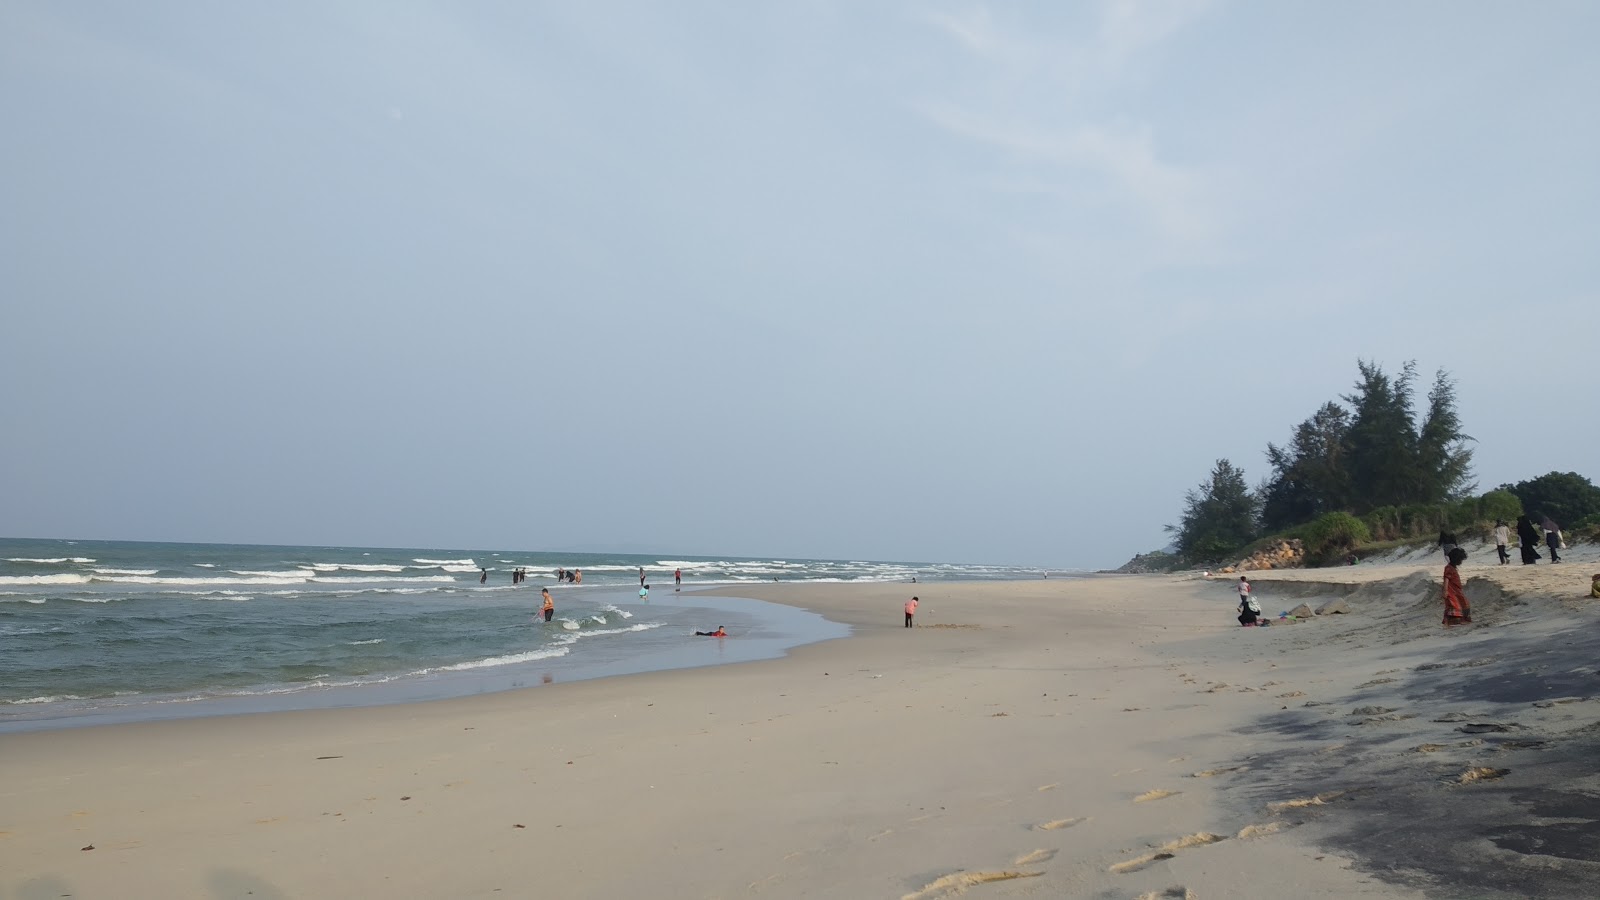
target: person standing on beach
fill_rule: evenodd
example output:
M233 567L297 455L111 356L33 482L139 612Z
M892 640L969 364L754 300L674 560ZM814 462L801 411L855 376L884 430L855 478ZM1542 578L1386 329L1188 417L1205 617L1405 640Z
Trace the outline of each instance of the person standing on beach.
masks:
M1245 576L1241 576L1238 589L1238 593L1240 600L1241 608L1247 605L1250 598L1251 590L1251 586Z
M554 612L554 601L547 587L542 589L543 603L542 609L543 621L547 623L552 620Z
M575 584L581 584L583 576L582 575L581 569L577 569L572 574L570 580Z
M1545 541L1550 553L1552 563L1561 562L1558 552L1561 542L1559 526L1546 514L1542 519L1541 526L1545 534Z
M1450 550L1443 580L1444 615L1442 624L1446 627L1452 627L1459 624L1470 624L1472 621L1469 602L1464 593L1458 569L1459 565L1467 559L1467 552L1458 546Z
M1508 565L1510 560L1508 548L1510 538L1507 523L1503 520L1497 520L1493 533L1500 565Z
M904 617L905 615L904 627L909 628L914 627L913 622L915 612L919 603L919 598L914 596L904 605Z
M1524 515L1518 517L1517 528L1522 564L1527 565L1535 564L1540 557L1537 548L1539 540L1535 529L1528 517Z
M640 584L641 586L645 586L646 576L645 571L643 567L639 567L638 571Z
M486 584L487 580L487 572L486 568L480 567L480 584Z
M674 573L675 585L675 590L681 589L681 568L677 568Z

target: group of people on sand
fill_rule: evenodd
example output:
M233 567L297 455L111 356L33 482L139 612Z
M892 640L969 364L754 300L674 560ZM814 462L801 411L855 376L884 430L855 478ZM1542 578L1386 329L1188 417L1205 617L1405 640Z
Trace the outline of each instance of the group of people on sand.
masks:
M1446 557L1442 588L1444 610L1442 624L1447 628L1473 623L1470 602L1465 593L1459 569L1469 556L1468 551L1456 543L1455 535L1443 530L1440 536L1440 545ZM1537 548L1541 537L1527 515L1517 519L1517 530L1523 565L1534 564L1541 558ZM1248 577L1241 576L1239 584L1239 620L1241 625L1260 625L1261 609L1252 596ZM1552 562L1560 562L1559 550L1563 544L1559 526L1548 516L1543 516L1540 527ZM1508 549L1510 528L1503 519L1496 523L1493 533L1500 565L1508 565L1510 561ZM1590 592L1600 598L1600 574L1596 574Z
M1538 550L1541 539L1549 551L1552 563L1561 562L1559 551L1564 548L1564 541L1559 525L1547 515L1540 516L1540 526L1535 526L1529 517L1525 515L1517 518L1516 531L1523 565L1535 564L1542 557ZM1500 565L1510 565L1510 547L1511 527L1503 519L1497 521L1493 530L1493 534ZM1444 548L1447 555L1450 549Z

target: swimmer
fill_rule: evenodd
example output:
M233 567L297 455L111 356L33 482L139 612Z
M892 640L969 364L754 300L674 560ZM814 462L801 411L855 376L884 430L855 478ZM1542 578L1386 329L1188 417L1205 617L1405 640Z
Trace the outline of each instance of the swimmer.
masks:
M717 629L713 632L699 631L694 632L696 636L703 636L724 637L728 636L723 626L719 625Z

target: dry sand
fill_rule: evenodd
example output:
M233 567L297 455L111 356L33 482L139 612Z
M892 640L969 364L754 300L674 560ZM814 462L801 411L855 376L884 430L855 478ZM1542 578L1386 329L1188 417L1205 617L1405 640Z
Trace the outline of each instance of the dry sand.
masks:
M1346 595L1352 614L1259 630L1235 626L1231 580L1156 575L980 584L761 586L741 594L806 607L855 626L854 637L802 648L782 660L573 683L442 702L118 725L0 736L0 898L254 897L852 898L1029 897L1131 898L1581 896L1597 882L1596 775L1595 608L1580 599L1597 564L1575 561L1534 571L1473 569L1468 584L1480 625L1442 632L1434 567L1368 567L1253 577L1268 607ZM924 598L916 629L901 628L901 605L912 591Z

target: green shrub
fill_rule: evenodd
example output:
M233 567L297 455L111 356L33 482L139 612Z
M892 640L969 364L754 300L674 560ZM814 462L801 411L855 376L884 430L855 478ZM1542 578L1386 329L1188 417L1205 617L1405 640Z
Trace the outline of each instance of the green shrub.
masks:
M1365 522L1346 512L1331 512L1325 514L1306 526L1302 538L1307 556L1313 559L1324 560L1349 550L1358 544L1370 542L1373 536Z
M1479 508L1482 518L1491 522L1501 520L1511 523L1524 513L1521 501L1515 494L1505 490L1492 490L1480 497Z
M1365 516L1364 520L1374 540L1383 541L1391 541L1399 539L1401 535L1401 527L1399 511L1395 506L1385 506L1374 509Z
M1482 520L1478 498L1466 498L1444 507L1443 514L1449 528L1458 531L1469 528Z

